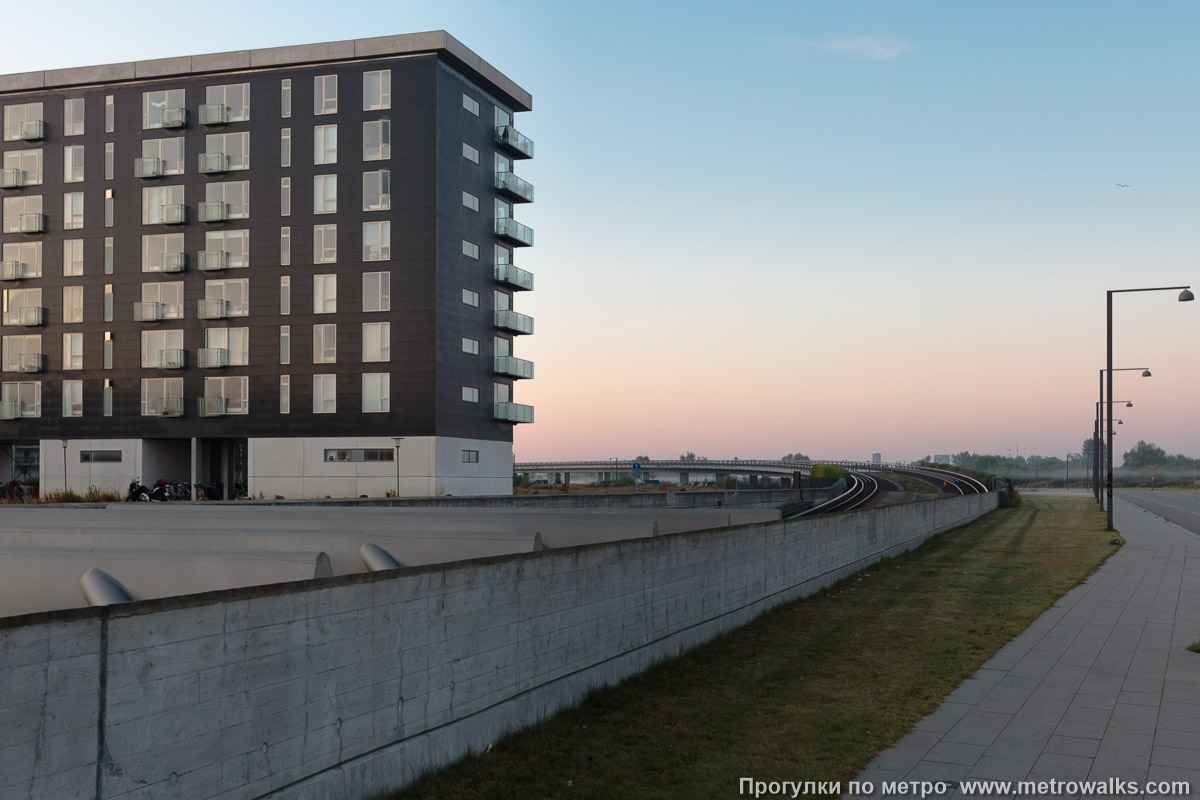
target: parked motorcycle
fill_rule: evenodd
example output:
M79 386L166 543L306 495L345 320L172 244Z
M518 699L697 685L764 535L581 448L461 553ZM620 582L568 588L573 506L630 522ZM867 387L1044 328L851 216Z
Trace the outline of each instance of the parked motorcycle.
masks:
M139 478L135 477L135 479L130 483L126 499L126 502L134 501L139 502L149 502L151 499L151 492L145 485L141 484Z
M6 498L11 502L23 502L27 499L28 494L24 486L18 481L14 479L8 482L5 489Z
M160 478L155 484L150 493L150 500L155 501L168 501L177 499L177 493L175 485L165 479Z

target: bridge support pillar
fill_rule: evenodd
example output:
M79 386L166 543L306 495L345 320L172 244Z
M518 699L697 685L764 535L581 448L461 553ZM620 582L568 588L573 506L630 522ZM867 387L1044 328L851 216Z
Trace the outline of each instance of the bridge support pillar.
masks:
M683 486L690 482L690 476L688 472L680 472L679 477L679 485Z
M759 475L748 475L749 488L754 489L759 488Z
M563 484L571 484L571 473L568 472L563 474Z
M788 477L780 477L780 487L784 489L790 489L792 485L792 479Z

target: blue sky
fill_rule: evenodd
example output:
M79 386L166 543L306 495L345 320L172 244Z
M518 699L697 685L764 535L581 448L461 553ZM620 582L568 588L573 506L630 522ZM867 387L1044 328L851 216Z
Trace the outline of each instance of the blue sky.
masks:
M910 459L937 452L1029 450L1064 456L1087 436L1104 345L1104 289L1198 282L1197 169L1200 165L1200 4L1192 2L803 2L693 3L452 2L217 2L195 9L146 2L68 3L53 48L44 46L45 6L7 9L9 44L0 55L0 73L444 28L534 94L534 110L516 124L537 142L538 158L517 170L537 186L538 202L517 212L537 233L537 246L518 254L517 264L536 273L538 290L517 298L517 308L537 319L537 336L518 342L516 355L536 361L538 379L518 386L516 401L535 404L539 421L516 432L517 459L675 455L688 449L707 456L776 456L799 450L816 457ZM1154 366L1155 378L1116 391L1136 394L1117 452L1145 437L1172 451L1200 457L1200 434L1190 409L1200 389L1200 303L1182 307L1166 293L1119 298L1116 357L1120 366Z

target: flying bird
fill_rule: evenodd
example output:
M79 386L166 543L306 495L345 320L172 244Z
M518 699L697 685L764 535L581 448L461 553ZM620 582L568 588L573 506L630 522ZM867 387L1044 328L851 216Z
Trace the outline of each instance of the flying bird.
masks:
M1130 185L1126 184L1119 183L1115 184L1119 187L1124 188L1129 188Z

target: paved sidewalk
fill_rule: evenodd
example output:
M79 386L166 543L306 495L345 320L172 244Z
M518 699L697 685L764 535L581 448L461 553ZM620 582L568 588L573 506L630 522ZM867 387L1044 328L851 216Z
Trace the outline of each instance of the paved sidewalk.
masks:
M939 710L920 721L911 733L870 763L857 780L874 782L878 796L881 781L945 781L956 787L961 779L1034 780L1102 780L1112 777L1127 781L1191 781L1191 797L1200 797L1200 656L1184 649L1200 638L1200 537L1118 498L1115 507L1115 525L1128 542L1087 581L1067 594L946 698Z

